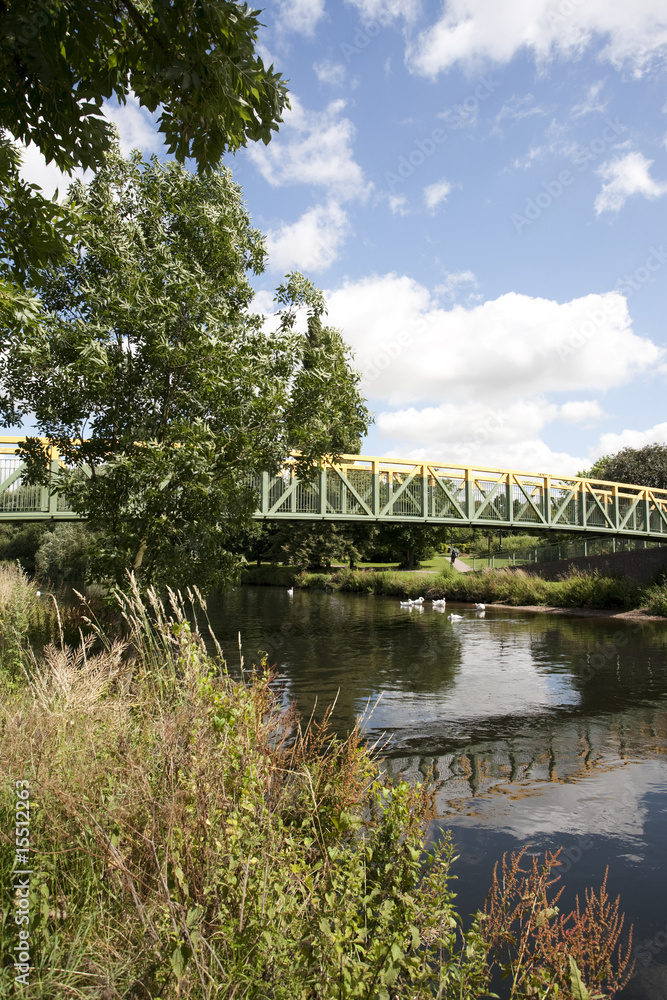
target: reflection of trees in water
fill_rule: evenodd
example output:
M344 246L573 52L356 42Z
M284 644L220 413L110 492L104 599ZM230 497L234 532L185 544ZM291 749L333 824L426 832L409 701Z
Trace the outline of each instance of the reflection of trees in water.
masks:
M580 693L580 711L586 714L619 709L640 699L654 699L667 692L667 629L634 622L570 620L556 623L534 636L532 647L535 663L548 665L550 669L568 673L572 684Z
M429 770L433 771L438 802L456 808L471 798L488 793L510 794L516 800L534 795L534 783L572 783L594 774L617 769L620 761L651 757L663 758L667 750L667 706L629 706L625 711L594 717L562 717L540 722L533 730L523 731L505 739L474 743L454 752L433 757L413 756L388 759L385 764L390 774L410 780L421 780Z
M348 732L366 701L384 690L399 718L403 692L415 720L393 731L398 741L418 754L431 753L443 761L448 751L462 759L460 776L469 789L485 787L487 780L519 781L529 763L524 758L528 743L533 771L540 766L547 780L556 780L562 762L572 757L558 733L565 732L578 748L586 746L585 729L599 724L585 720L612 711L616 720L625 718L625 709L667 693L667 629L648 623L488 611L485 620L466 622L466 630L450 625L444 616L427 606L422 612L399 609L397 599L297 591L291 601L283 588L242 588L210 607L212 621L233 667L237 659L237 631L241 629L247 666L258 659L257 650L267 651L269 663L277 666L286 695L306 719L314 709L319 716L338 695L333 721L338 733ZM502 655L511 663L517 649L529 655L536 672L544 677L562 677L564 689L576 692L569 706L556 696L553 707L526 705L493 717L489 712L465 719L420 716L421 705L445 704L455 685L466 685L465 659L479 655L479 663L489 662L489 683L505 683L493 664ZM498 764L490 749L498 745ZM541 742L539 755L532 745Z
M310 595L298 612L280 626L277 636L266 629L264 638L269 646L269 662L274 663L285 678L286 690L302 715L309 716L317 699L317 715L338 695L332 722L340 733L347 732L354 724L361 706L385 689L413 694L443 694L453 685L460 666L462 641L443 616L431 609L407 611L397 617L395 602L379 601L373 597L355 601L352 608L348 595Z

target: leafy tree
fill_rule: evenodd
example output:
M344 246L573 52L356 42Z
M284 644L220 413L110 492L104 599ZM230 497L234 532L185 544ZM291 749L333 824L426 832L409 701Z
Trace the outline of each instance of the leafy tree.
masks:
M260 14L235 0L53 0L2 0L0 7L0 64L3 86L0 96L0 124L19 140L35 143L47 158L66 170L75 166L97 168L113 144L113 136L101 110L103 99L113 95L123 103L133 94L140 105L158 113L158 127L175 159L195 158L201 170L215 168L225 150L236 150L250 140L268 142L287 102L285 84L271 66L267 69L255 51Z
M23 525L16 525L4 524L0 525L0 561L18 562L23 570L34 572L36 564L36 556L40 546L44 540L47 530L45 525L38 523Z
M272 67L266 68L255 50L260 14L233 0L53 0L0 0L0 71L3 83L0 93L0 322L1 326L34 324L39 318L39 302L23 286L27 273L34 287L38 269L50 261L62 260L69 253L69 241L79 221L75 213L44 197L36 185L27 185L19 177L19 155L13 140L35 143L48 161L69 172L75 167L98 169L114 141L114 131L102 113L103 100L114 97L123 104L132 97L151 112L158 111L158 129L178 162L193 158L202 172L216 167L223 153L259 139L267 144L288 103L285 83ZM0 418L7 425L21 416L11 399L0 394Z
M115 153L89 185L74 184L71 195L82 208L82 229L73 260L42 271L42 296L48 312L45 322L12 344L9 378L14 396L35 415L38 432L59 448L67 467L59 483L75 510L86 517L100 542L91 559L93 577L123 581L126 569L134 569L146 583L211 584L228 579L235 566L234 537L248 525L257 500L251 476L264 469L277 471L291 449L301 452L300 469L305 473L325 453L339 454L344 443L365 431L369 416L358 391L358 375L350 370L348 349L338 332L323 326L317 339L295 332L295 310L306 307L311 323L323 315L325 301L307 279L293 275L277 292L284 309L280 330L269 335L249 309L253 293L245 273L262 271L265 253L261 234L251 228L239 191L225 167L197 176L175 163L144 162L137 153L128 162ZM31 481L45 481L47 458L37 437L26 444L25 453Z
M304 568L324 568L329 569L334 562L348 562L352 565L361 558L364 546L351 526L344 523L324 522L317 523L283 523L275 528L270 542L265 551L265 558L280 561ZM373 529L363 525L366 534Z
M655 443L639 449L626 447L614 455L603 456L594 463L590 470L577 473L588 478L593 478L661 489L667 489L667 445Z
M58 523L51 530L44 533L35 557L35 569L40 578L60 582L64 580L84 580L88 573L88 556L94 541L87 525L81 522Z
M412 569L422 560L427 560L433 557L439 543L449 537L448 529L443 527L413 523L401 524L379 523L377 536L374 541L368 556L373 561L399 561L403 568Z

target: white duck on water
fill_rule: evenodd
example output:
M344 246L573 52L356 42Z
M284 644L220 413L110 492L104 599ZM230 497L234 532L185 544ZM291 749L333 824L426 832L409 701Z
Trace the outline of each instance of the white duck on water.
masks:
M448 619L453 621L456 620L462 620L464 616L451 613L448 617Z

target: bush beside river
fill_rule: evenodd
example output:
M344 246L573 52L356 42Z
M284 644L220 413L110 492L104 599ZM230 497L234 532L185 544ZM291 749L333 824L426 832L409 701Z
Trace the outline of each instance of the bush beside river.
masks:
M603 883L576 912L560 913L556 907L557 857L511 856L491 885L485 910L463 926L451 888L453 849L447 837L435 845L426 838L433 809L428 784L389 783L356 729L345 739L335 738L325 722L303 728L293 710L283 708L264 664L233 681L220 654L211 655L178 597L167 610L153 594L120 596L115 629L101 630L83 607L88 633L77 647L67 646L54 621L44 621L39 653L27 641L42 611L36 592L17 574L25 605L23 618L14 615L10 586L0 592L0 623L14 638L9 659L0 658L0 695L3 705L0 757L0 862L3 890L0 997L14 997L21 965L28 969L18 986L25 1000L70 997L193 1000L390 998L485 997L501 973L512 981L511 997L611 997L628 978L630 941L618 944L618 902L610 901ZM13 834L18 808L30 851L19 858ZM17 868L29 869L28 888L18 881ZM30 917L19 944L17 917Z
M453 601L521 606L546 606L566 608L590 608L624 610L642 608L651 614L667 616L667 585L642 587L631 580L575 571L557 581L547 581L521 570L487 569L477 572L462 573L447 570L442 573L339 569L329 573L301 572L281 565L247 566L243 574L243 582L252 584L347 591L410 598L424 596L427 600L445 598Z

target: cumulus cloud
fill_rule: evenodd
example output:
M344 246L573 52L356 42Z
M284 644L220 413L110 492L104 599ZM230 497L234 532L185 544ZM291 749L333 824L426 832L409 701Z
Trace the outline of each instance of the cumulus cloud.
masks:
M366 198L373 187L365 180L362 168L354 160L352 147L355 129L350 119L341 116L346 104L342 99L331 102L324 111L319 112L306 110L296 96L291 95L292 110L287 114L279 135L273 139L268 147L254 144L248 148L248 155L266 181L274 187L299 184L306 184L325 189L327 193L340 201Z
M653 161L647 159L639 152L635 151L603 164L597 172L605 182L595 201L595 211L599 215L606 211L619 212L630 195L640 194L648 199L652 200L667 194L667 183L654 180L649 174Z
M439 206L446 201L451 189L451 183L444 178L424 188L424 201L429 212L435 214Z
M312 37L318 24L325 12L325 5L324 0L279 0L278 7L278 25L282 30L295 32Z
M560 406L544 398L522 399L491 407L468 401L462 404L444 403L436 407L412 408L380 412L375 419L379 433L391 441L391 449L396 454L411 458L445 459L462 463L473 462L530 470L572 474L586 464L586 458L552 450L539 436L545 427L560 420L570 422L588 418L583 414L603 415L598 404L593 402L570 402Z
M646 430L635 430L627 429L619 433L607 433L602 435L597 446L594 451L596 455L614 454L626 447L641 448L655 443L662 444L667 444L667 422L661 422Z
M655 366L662 360L663 349L632 331L625 298L617 292L590 295L562 303L512 292L469 308L457 304L448 309L442 308L427 288L411 277L391 273L348 282L328 294L331 321L345 330L362 370L378 369L367 386L368 393L393 405L483 398L494 401L538 396L550 392L602 391L624 383L637 374ZM380 368L375 362L386 357L390 360Z
M539 62L558 56L576 56L594 43L601 44L600 57L617 65L630 64L637 75L641 74L654 60L663 58L667 52L667 12L663 0L639 0L632 4L602 0L573 0L565 14L549 0L522 0L509 4L500 4L492 0L449 0L437 22L421 33L408 49L408 64L416 72L432 78L458 63L471 68L490 61L506 64L522 50L531 52Z
M267 247L269 255L269 267L283 273L292 269L302 270L307 273L320 273L325 271L338 257L350 228L347 214L338 203L332 201L325 205L321 205L310 208L294 223L283 225L276 230L270 230L267 235Z
M584 400L580 401L569 401L560 406L559 417L567 423L575 424L582 423L590 425L599 421L604 415L604 411L597 401L593 400Z
M512 293L481 303L443 307L437 294L407 275L387 274L368 277L327 292L330 323L344 330L362 374L362 388L376 411L376 430L384 442L381 452L409 458L443 460L571 475L591 462L585 446L579 455L553 449L542 437L562 425L588 427L605 417L598 400L584 396L622 385L643 372L656 370L663 358L663 348L633 333L625 298L617 292L589 295L563 303ZM475 280L471 272L459 272L460 283Z

